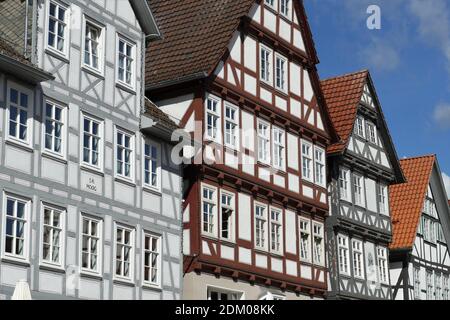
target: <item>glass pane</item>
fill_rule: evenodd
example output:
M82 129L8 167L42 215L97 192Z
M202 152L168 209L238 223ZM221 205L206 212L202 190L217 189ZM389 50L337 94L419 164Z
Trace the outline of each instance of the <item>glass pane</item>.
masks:
M24 253L24 241L21 239L16 239L16 254L22 256Z
M10 236L13 236L14 224L14 220L12 219L6 219L6 234Z
M10 253L14 253L12 252L13 248L12 250L13 244L13 238L7 236L5 240L5 252Z
M50 261L50 246L45 244L43 246L43 259L48 261L49 259Z
M17 217L22 219L24 218L25 210L25 204L21 202L17 202Z
M11 199L7 199L7 215L9 216L13 216L14 214L14 209L15 201Z
M18 104L18 91L14 89L11 89L10 92L10 101L11 103Z
M28 106L28 96L25 94L21 93L20 96L20 105L25 108L29 107Z

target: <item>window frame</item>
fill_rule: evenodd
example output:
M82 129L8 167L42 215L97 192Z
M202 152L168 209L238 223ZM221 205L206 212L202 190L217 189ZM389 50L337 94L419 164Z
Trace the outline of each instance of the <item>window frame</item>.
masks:
M274 50L265 45L261 43L260 42L259 51L259 77L260 81L272 87L274 83ZM265 58L263 61L263 51L268 52L268 57L266 62ZM263 68L264 62L266 64ZM263 73L263 69L266 71ZM267 76L270 79L266 79Z
M388 255L387 248L383 247L377 247L377 261L378 271L380 283L388 285L389 283L389 274Z
M162 186L162 144L155 141L145 136L142 136L142 185L144 189L149 189L154 191L161 192ZM145 165L147 160L153 161L153 157L146 155L146 145L150 145L150 148L155 147L157 152L156 165L157 165L156 172L157 177L156 186L153 185L146 182L146 169ZM151 172L150 170L150 174L152 174ZM151 176L150 179L151 181Z
M271 124L268 122L264 120L258 118L257 121L257 143L258 157L258 161L264 164L269 165L270 165L271 161ZM261 157L262 153L261 152L262 149L260 143L262 140L265 146L264 151L264 158ZM266 127L265 131L267 131L265 135L261 134L260 125Z
M277 1L279 0L264 0L264 4L273 9L274 10L276 10L277 6ZM271 2L273 3L270 3Z
M365 134L365 121L364 117L358 115L356 118L355 123L355 127L354 131L357 136L363 139L366 139Z
M101 276L103 273L103 241L104 237L103 232L103 226L104 220L99 217L85 213L81 213L79 219L79 230L78 234L79 238L79 251L80 273L88 275ZM91 270L93 269L83 267L83 263L82 259L83 253L83 220L84 218L88 220L96 222L98 227L98 242L97 246L98 250L97 257L97 270ZM89 239L93 238L89 234ZM91 253L89 251L89 256Z
M81 68L89 71L101 76L104 76L105 70L105 39L106 27L102 24L91 18L85 14L83 16L81 35L82 35L81 54ZM86 28L88 24L95 28L97 28L100 33L98 41L98 56L97 54L98 60L98 69L89 64L85 63L86 37ZM90 54L92 55L92 51Z
M290 0L279 0L279 11L280 15L287 19L291 21L292 19L292 1ZM282 3L285 2L285 5L284 5L287 11L286 12L282 11Z
M236 239L235 231L236 211L236 196L234 193L221 189L220 192L220 208L219 206L220 211L218 229L219 227L219 238L225 241L234 243ZM233 211L230 217L229 216L228 227L229 237L223 237L222 233L223 231L222 225L223 209L228 209ZM231 197L231 205L224 205L223 201L223 196Z
M373 144L377 145L377 130L375 124L370 121L366 120L365 122L366 130L366 137L367 141ZM373 137L373 141L372 139Z
M135 134L116 125L114 127L114 170L114 174L115 178L129 182L134 183L136 174L136 149L136 136ZM125 151L128 149L123 145L120 146L123 152L123 163L122 165L124 170L122 174L118 173L118 157L117 155L119 147L118 138L118 134L122 134L124 137L129 135L130 141L130 147L129 149L131 153L130 158L130 176L124 175L126 162L125 161Z
M253 213L254 229L254 249L267 252L269 251L269 228L268 223L269 225L269 206L263 203L257 202L255 200L254 205ZM263 222L263 229L262 227L263 234L260 233L260 237L259 242L264 241L262 246L260 243L258 246L257 228L258 230L258 223L257 219ZM258 208L264 209L262 217L258 217L256 213Z
M45 202L41 202L40 209L40 217L41 221L40 226L40 230L41 234L39 243L39 247L40 265L59 269L64 270L65 265L66 243L66 221L67 209ZM45 215L45 210L48 209L53 211L58 211L60 214L60 242L59 246L60 250L59 255L59 262L56 262L45 260L43 255L44 235L45 225L44 227ZM50 247L51 249L53 245L53 240ZM53 226L52 229L56 229Z
M283 255L284 253L284 231L283 214L283 210L279 208L274 207L270 206L272 207L269 207L269 237L270 235L269 251L273 254L279 255ZM279 229L279 244L278 242L279 247L278 250L274 249L273 248L274 241L273 236L274 229L273 231L273 229L276 225ZM275 220L276 219L272 219L272 213L275 212L279 214L279 219Z
M289 76L289 60L285 57L279 53L275 53L274 60L274 87L279 91L286 94L288 93L289 87L288 89L289 84L288 80ZM278 68L278 62L280 61L284 62L284 68ZM279 76L280 76L280 81L282 85L283 86L278 86L278 80ZM281 75L280 75L279 75L279 71L281 71Z
M378 203L379 213L385 215L389 215L389 196L388 187L384 184L380 183L378 186ZM385 199L382 203L381 199Z
M312 221L312 234L313 254L313 263L316 265L325 267L325 254L326 256L325 247L325 233L324 229L325 227L323 223L316 221ZM321 240L320 248L321 252L321 259L318 261L316 261L316 238L322 239ZM316 233L315 227L319 227L320 229L320 233Z
M119 33L116 33L116 64L115 68L116 82L118 85L123 86L134 91L136 89L137 69L136 64L137 66L137 44L126 37ZM126 83L126 75L127 71L125 62L124 69L124 80L121 80L119 74L120 64L119 64L121 52L120 54L120 44L121 40L126 45L131 47L131 57L126 56L125 61L126 63L126 58L130 58L132 60L131 67L131 83Z
M312 243L312 220L304 217L299 217L299 223L298 227L299 233L299 259L302 263L303 262L311 263L313 258ZM303 239L302 235L304 234L307 235L306 250L306 257L303 256L302 251L303 243ZM302 224L306 224L306 229L302 227Z
M313 149L314 157L314 178L315 184L324 188L326 188L326 184L327 180L326 175L326 154L325 149L319 146L315 145L314 146L314 151ZM322 178L322 181L319 181L318 176L317 178L318 170L318 165L322 166L321 167L320 174ZM321 153L322 155L322 161L318 161L317 158L317 152Z
M351 240L352 260L353 267L352 269L354 277L360 279L365 279L365 264L364 247L364 242L358 239L353 239ZM356 263L358 259L356 259L355 255L358 255L359 257L360 268L359 273L355 272L358 270L357 265L357 263Z
M240 119L239 115L240 111L239 107L229 102L225 101L224 104L224 115L223 119L224 123L224 131L223 129L224 135L224 145L227 147L231 148L231 149L239 151L240 147L240 139L239 135L240 129ZM230 137L235 139L235 145L231 144L232 143L227 142L227 124L229 123L235 126L232 132L234 133ZM235 110L234 111L235 119L231 119L231 118L227 116L227 109Z
M350 253L350 244L349 246L350 239L349 237L345 235L339 234L337 237L338 259L338 266L339 274L341 274L347 276L351 276ZM341 249L345 252L345 256L343 256L345 259L345 264L341 259ZM341 241L340 243L339 239L345 240L345 244ZM345 267L347 269L342 269L341 267Z
M80 166L89 169L94 170L98 172L103 172L104 168L104 141L105 137L104 126L104 120L99 119L87 113L81 112L81 116L80 131L81 135L80 142ZM99 134L98 155L98 164L97 166L88 162L84 162L84 133L85 135L84 126L84 122L85 118L92 122L96 122L99 126L98 130ZM89 152L92 153L92 140L90 140L91 147ZM90 137L94 136L89 132ZM92 154L90 154L91 159Z
M302 180L308 181L309 182L314 183L314 147L313 143L307 140L301 139L301 170ZM308 165L309 176L305 178L305 158L309 160L309 167ZM305 155L303 147L304 145L309 147L310 153L309 151L309 155Z
M201 235L209 237L218 238L218 188L214 186L208 184L202 183L201 186L201 193L200 197L201 203ZM204 200L211 205L213 205L212 219L212 232L206 231L204 229L204 223L205 223L203 210L204 206ZM204 190L207 189L213 192L213 199L204 198ZM211 222L207 223L211 224Z
M70 16L71 18L70 6L60 1L51 0L46 3L45 11L46 9L45 24L45 29L44 33L45 33L44 39L45 43L45 49L63 58L68 59L70 51L70 39L71 21ZM50 7L51 3L52 3L58 7L58 14L61 7L65 10L64 21L61 21L65 24L64 35L64 46L62 51L50 45L49 44L50 22L51 17L50 16ZM61 20L60 21L58 17L55 27L57 29ZM55 36L55 44L57 44L57 30Z
M208 93L205 98L204 109L204 115L205 119L204 124L204 139L207 141L211 141L220 144L222 143L221 137L222 135L222 130L221 126L222 118L222 99L214 95ZM216 129L215 127L216 137L209 135L208 121L208 115L218 118L216 120ZM208 102L209 100L213 101L217 103L217 111L212 111L208 109ZM214 133L214 127L212 127L213 131Z
M31 219L32 215L31 210L31 206L32 200L21 196L16 194L11 193L4 191L3 194L3 213L1 216L2 229L1 236L1 259L13 262L26 263L27 265L30 263L31 243L30 239L31 235L31 230L30 223L32 223ZM20 220L24 222L25 227L23 233L24 237L23 248L23 254L22 256L12 253L6 253L7 219L7 199L12 199L15 203L19 202L24 204L24 217ZM13 220L17 221L17 209L13 209L16 211L16 216ZM17 235L13 238L16 239ZM18 206L15 204L15 208Z
M232 299L228 299L227 301L234 301L245 300L245 293L244 291L234 290L216 286L208 285L206 287L206 297L208 301L212 301L211 296L211 292L216 292L220 294L225 294L228 296L233 295L237 295L238 300L237 298L236 300ZM220 299L217 301L221 301Z
M142 272L142 285L145 287L161 289L162 287L162 278L163 274L162 269L163 241L162 242L163 236L161 235L144 229L142 232ZM145 255L148 251L152 251L145 248L146 237L151 237L157 240L157 247L158 245L157 252L158 255L157 260L157 277L158 279L156 283L145 280Z
M434 297L434 279L433 275L434 275L433 271L429 269L426 269L426 300L428 301L435 300Z
M136 260L135 256L136 248L136 228L122 224L115 221L114 223L113 258L113 266L112 264L113 272L112 270L114 280L122 281L131 283L134 281L135 271L135 264ZM118 244L117 239L117 232L119 228L126 231L130 231L130 240L131 246L130 253L130 257L129 264L130 262L129 271L129 276L119 275L118 276L116 268L117 258L117 248ZM121 244L124 246L127 244L123 243Z
M67 127L68 123L67 118L68 108L67 106L52 99L45 97L43 104L43 110L42 115L43 119L42 128L42 153L62 159L67 159ZM61 138L61 152L59 153L53 150L46 147L46 138L47 134L46 129L46 123L48 119L46 109L48 104L52 106L52 117L55 113L55 108L61 109L61 120L58 122L62 123ZM51 119L53 125L52 134L52 147L54 148L55 131L54 124L57 120Z
M340 200L343 200L348 202L352 202L352 198L351 194L352 192L351 183L351 170L347 168L343 167L340 167L339 170L338 186L339 192L339 196ZM346 187L345 191L341 185L341 181L345 182ZM341 173L345 173L345 177L342 176ZM345 192L344 194L342 191L343 189Z
M33 148L34 134L34 93L32 89L11 81L7 81L7 85L5 113L5 119L6 123L5 128L5 140L13 143L17 145L24 146L28 148ZM27 95L27 106L26 110L27 114L26 129L26 139L23 140L15 136L10 135L11 96L11 90L17 91L18 95L18 103L14 107L18 109L18 117L20 113L20 110L25 108L21 106L21 94ZM16 130L16 135L20 136L20 118L17 124ZM16 116L16 120L18 119Z
M352 182L354 202L355 205L365 208L366 207L365 190L365 180L364 175L361 174L357 172L352 172ZM359 188L360 193L356 192ZM360 198L357 197L357 195L360 195Z
M414 287L413 285L414 300L420 300L421 290L420 271L420 267L416 265L414 265L413 268L413 275Z
M284 171L286 170L286 134L285 130L281 129L281 128L276 126L272 126L272 139L271 144L273 164L272 164L274 168ZM277 153L280 148L282 156L279 160L282 163L276 163L276 159L278 158ZM281 134L281 141L277 142L276 135L277 133Z

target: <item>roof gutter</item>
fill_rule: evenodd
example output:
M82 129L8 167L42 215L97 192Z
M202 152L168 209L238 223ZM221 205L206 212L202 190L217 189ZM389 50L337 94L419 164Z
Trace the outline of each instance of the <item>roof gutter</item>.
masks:
M163 81L156 84L151 85L151 84L145 87L146 91L150 91L159 89L170 86L176 85L187 82L203 79L208 77L210 75L206 72L205 71L197 73L194 74L179 78L171 80Z
M130 3L138 19L142 29L146 36L146 40L152 40L161 39L161 33L156 23L155 19L147 2L143 0L129 0Z

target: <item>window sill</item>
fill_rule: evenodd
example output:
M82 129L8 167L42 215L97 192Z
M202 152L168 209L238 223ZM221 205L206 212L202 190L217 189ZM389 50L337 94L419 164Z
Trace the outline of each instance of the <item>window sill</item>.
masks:
M94 76L103 80L105 80L104 74L100 71L86 65L83 65L81 68L83 71L88 73Z
M42 270L57 272L63 274L67 273L66 272L66 270L62 267L58 265L54 265L45 263L46 262L41 262L40 266L38 267Z
M103 277L98 273L90 272L86 270L81 270L80 275L81 277L93 279L98 280L103 280Z
M156 195L161 196L162 194L162 192L160 188L155 188L145 185L142 187L143 191L155 194Z
M30 263L29 260L25 259L23 259L11 256L3 256L1 260L3 262L19 265L25 267L30 267Z
M120 89L134 95L136 95L136 91L135 88L125 84L118 81L116 83L116 88Z
M283 97L287 99L288 97L289 99L288 91L286 90L284 90L275 86L275 88L276 92L282 95L283 95Z
M125 184L131 187L136 187L136 183L132 180L124 177L118 176L115 177L115 182L119 182L120 183Z
M136 286L132 279L120 278L116 278L118 277L114 276L113 282L117 284L120 284L132 287Z
M66 64L70 64L70 61L67 54L60 52L55 49L48 47L46 47L45 52L45 53L66 63Z
M150 289L150 290L162 292L162 287L160 285L156 285L148 283L143 282L145 283L142 284L142 288L145 289Z
M43 152L42 150L42 156L51 160L52 160L65 164L69 163L68 162L65 158L64 156L49 152L49 151L44 150Z
M267 254L271 254L270 253L267 249L263 248L260 248L255 246L254 249L255 253Z
M18 140L13 139L8 137L7 139L6 137L5 143L8 145L19 148L25 151L32 153L34 153L34 149L28 144L25 144L25 143Z
M234 240L224 238L220 238L221 243L225 245L236 246L236 241Z
M93 174L100 175L98 176L104 177L104 172L103 174L102 169L88 165L89 164L82 163L80 167L83 170Z

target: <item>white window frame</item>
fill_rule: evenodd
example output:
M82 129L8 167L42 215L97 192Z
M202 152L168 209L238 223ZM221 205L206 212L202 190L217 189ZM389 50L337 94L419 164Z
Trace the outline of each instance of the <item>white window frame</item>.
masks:
M205 119L205 129L204 127L205 132L204 137L205 135L205 140L212 141L221 144L221 138L222 132L221 128L222 114L222 100L218 97L211 94L207 94L205 100L204 110L205 114L204 113ZM212 131L213 135L210 135L210 131L208 127L208 117L210 116L216 118L215 137L214 134L214 127L212 127ZM215 111L208 109L208 103L210 100L217 103L217 107Z
M278 53L275 53L275 60L274 68L275 72L274 76L275 88L280 91L286 94L287 93L289 88L288 89L289 82L288 84L289 70L288 72L289 67L289 63L287 58ZM284 62L283 66L285 67L283 68L279 68L278 63L280 62ZM278 80L280 77L280 84L282 85L278 85ZM278 73L281 72L281 75Z
M340 166L339 171L339 177L338 181L339 189L339 196L341 200L343 200L351 202L351 171L348 169Z
M367 139L370 143L377 144L377 130L375 124L369 121L366 121L366 133Z
M325 266L325 241L324 228L324 224L316 221L312 223L313 239L313 261L315 265L324 266ZM320 255L319 259L317 259L317 250L320 250ZM315 241L319 239L320 239L320 246L319 248L317 242ZM318 233L317 228L319 228L319 232Z
M426 271L426 299L427 301L434 300L434 286L433 271L428 269Z
M443 277L443 300L449 300L450 298L450 291L449 280L449 276L448 274L444 274Z
M82 45L81 62L82 68L86 69L96 74L103 76L104 72L105 56L104 52L105 44L105 37L106 27L96 21L85 15L84 14L83 19L81 34L82 32ZM97 28L100 33L98 41L98 56L97 54L98 60L98 68L96 68L90 64L85 63L85 57L86 51L85 53L86 35L86 29L87 25L91 25L93 28ZM92 55L92 51L90 54Z
M269 245L268 222L269 224L268 213L269 209L267 205L259 202L254 202L254 247L259 250L268 251ZM258 222L262 222L262 228L259 234L259 239L257 235ZM257 208L263 209L263 216L257 216ZM263 242L262 244L261 246L261 242Z
M414 290L414 299L416 300L420 300L421 296L421 290L420 271L420 267L418 266L414 266L413 268L413 272Z
M132 283L134 279L135 260L136 242L135 244L136 229L132 227L128 226L115 222L114 223L114 239L113 244L114 248L113 250L114 254L113 263L113 276L115 280L123 281ZM118 275L116 266L117 262L117 248L118 244L117 239L117 233L118 229L122 229L122 230L130 232L130 239L131 245L127 245L130 247L130 257L129 264L130 262L129 271L129 276L122 275ZM122 245L126 245L123 242ZM122 272L123 274L123 269Z
M45 48L50 51L64 58L68 59L69 54L70 36L71 25L70 24L70 18L71 14L70 9L67 5L59 1L51 0L47 2L46 8L45 31ZM60 23L64 23L64 36L63 34L64 45L63 50L60 50L56 47L49 45L50 21L50 5L51 3L55 5L59 14L60 8L65 9L64 20L54 19L58 21L55 24L55 45L57 45L58 31L57 31Z
M270 215L269 219L270 227L270 240L269 249L271 253L279 255L283 255L284 251L284 239L283 216L283 210L275 207L270 207L269 209ZM278 219L273 219L273 213L278 214ZM278 250L273 248L274 244L276 247L278 242ZM277 232L278 229L278 234Z
M315 145L314 148L314 171L315 183L320 186L324 188L326 188L326 154L325 149ZM318 160L318 153L321 154L321 160Z
M42 152L59 158L66 159L67 149L67 107L60 103L48 98L44 100L42 119L43 117L42 132ZM62 127L61 132L61 151L59 152L53 150L55 146L55 123L57 122L61 123ZM52 149L47 148L46 144L47 130L47 119L52 122ZM56 108L61 109L61 120L55 120L55 112ZM50 119L47 115L47 105L50 105L52 108L52 114Z
M377 247L377 262L379 278L381 283L385 284L389 284L389 270L388 261L387 248L381 247Z
M364 176L358 173L354 172L352 174L352 184L354 197L354 201L355 205L362 207L365 207L365 202L366 204L365 197L365 181Z
M353 270L353 274L355 278L364 279L365 277L365 264L364 253L363 244L362 240L352 239L351 244L352 242L352 254Z
M80 162L81 166L98 171L102 172L104 164L103 162L104 152L104 121L100 119L94 117L86 113L81 113L81 118L80 131L81 135L80 142ZM91 122L95 122L99 125L98 130L98 136L99 140L98 147L98 165L92 164L92 161L88 162L84 162L84 133L85 135L84 126L84 122L85 118ZM89 134L91 138L90 141L90 159L92 156L92 130L90 130Z
M142 282L143 286L154 288L161 288L162 284L162 274L163 276L162 267L162 239L163 239L162 235L151 232L152 231L143 230L142 235ZM145 256L148 252L151 257L155 252L150 249L146 249L146 238L149 237L157 240L157 252L156 250L157 257L157 261L156 265L157 271L157 281L155 282L145 280Z
M339 235L337 236L338 256L338 263L339 273L348 276L350 276L350 257L349 253L350 251L349 240L349 236Z
M231 242L235 242L235 228L236 206L236 196L232 193L224 190L220 190L220 206L219 229L219 233L220 239ZM223 209L231 210L231 214L228 221L228 232L229 236L224 238L223 233ZM230 197L231 199L230 204L224 204L222 200L223 200L223 196Z
M314 152L313 143L310 142L306 140L301 139L301 162L302 172L301 170L303 180L313 183L314 181ZM307 154L304 153L304 146L310 147L309 148L309 153ZM309 176L304 173L309 172Z
M365 121L363 117L358 115L355 121L355 134L360 137L364 139L365 139Z
M299 255L300 261L305 262L311 263L313 255L312 246L312 221L309 219L300 216L299 221Z
M157 143L146 137L142 137L142 179L143 187L159 192L161 191L162 177L162 154L161 152L162 148L161 143ZM146 165L145 167L147 161L150 161L149 165L150 183L152 179L153 160L156 162L156 185L146 182ZM156 159L152 157L152 148L156 149L157 156ZM150 155L146 155L146 145L150 146Z
M79 220L79 257L80 267L81 273L91 275L95 275L97 276L102 275L103 269L103 219L88 214L82 213ZM97 269L95 270L88 268L83 267L83 263L82 259L83 255L83 218L97 223L98 231L98 236L93 238L98 238L97 239ZM93 237L89 235L89 240ZM89 250L89 256L91 253ZM91 260L87 261L90 262Z
M20 196L15 194L12 194L7 192L3 192L3 208L2 219L1 248L1 255L2 259L29 264L30 262L29 258L30 250L30 233L31 213L31 200ZM24 222L23 240L23 255L18 255L14 253L6 253L7 217L7 199L12 199L15 203L14 207L14 211L17 215L17 203L21 203L24 204L24 217L19 219L13 218L15 221L20 220ZM16 233L15 222L14 227L14 234ZM13 248L15 248L15 240L14 242ZM16 239L16 236L13 237Z
M272 128L272 151L273 167L274 167L283 171L286 170L286 134L284 130L278 127L274 126ZM277 136L277 135L281 135L280 141L278 141Z
M137 74L136 73L137 45L133 42L129 40L129 39L118 33L117 32L116 39L116 82L120 85L122 85L131 90L135 90ZM120 71L119 73L120 66L120 62L119 64L121 54L120 49L120 42L123 42L127 46L131 47L131 56L124 55L125 59L124 63L124 80L120 79ZM130 74L131 72L130 79L130 83L126 83L126 78L127 70L126 65L127 59L131 59Z
M387 186L383 184L379 184L378 189L378 202L379 210L380 214L389 215L389 198L388 188Z
M210 237L218 238L218 188L207 184L201 184L201 222L201 234ZM213 206L212 211L212 221L208 221L208 224L212 224L212 232L208 230L209 231L204 231L204 224L205 222L203 208L204 202L208 203L208 204ZM213 199L209 199L204 197L204 190L206 189L213 192Z
M239 108L231 103L225 101L224 104L224 144L228 147L235 150L239 150L240 143L239 134L240 130L239 125ZM234 111L234 119L228 116L227 115L227 110L231 110ZM227 125L230 124L233 129L228 133ZM233 142L234 139L234 144L227 141L229 135Z
M65 226L66 222L66 209L50 204L41 202L41 223L40 228L41 232L40 251L40 264L51 267L55 267L59 269L64 269L65 265L65 240L66 230ZM45 227L44 223L45 219L45 209L51 210L53 213L57 211L60 215L60 227L50 226L51 229L60 229L59 258L58 262L49 261L44 259L44 252L43 248L44 244L44 233ZM51 232L51 238L52 242L50 246L50 251L53 246L53 232Z
M276 10L277 6L277 1L279 0L264 0L264 3L269 7L275 10Z
M114 169L115 177L119 179L125 180L133 183L135 178L135 161L136 147L135 138L136 140L135 134L132 133L117 126L115 126L114 135ZM127 150L130 150L130 176L125 176L125 164L126 166L125 157L125 153L127 149L123 144L119 146L118 139L118 134L122 134L124 139L127 135L130 139L130 146ZM118 158L117 156L119 147L122 149L123 155L123 162L122 166L124 171L122 173L118 173Z
M271 127L270 123L260 119L257 120L258 152L258 161L265 164L270 165L271 159ZM263 133L259 126L264 126L264 127ZM264 145L265 147L263 148L260 146Z
M292 1L290 0L279 0L279 11L281 15L289 20L293 19L292 18ZM282 8L284 7L286 11L283 11ZM284 2L284 6L283 4Z
M211 301L212 300L211 295L212 292L214 292L227 295L229 297L235 295L235 299L228 299L226 300L232 301L245 300L245 294L243 291L239 291L220 287L207 285L206 292L207 300Z
M442 274L438 272L435 272L435 300L443 300L442 283Z
M6 124L5 129L6 140L29 148L33 148L33 140L34 128L33 124L34 116L34 96L33 91L25 87L13 82L8 81L7 85L6 104L6 114L5 118ZM10 135L11 94L11 90L14 90L18 92L18 104L14 106L18 111L16 119L17 124L16 131L16 136ZM22 109L26 110L27 114L26 127L26 139L20 139L20 121L19 117L21 108ZM21 107L21 94L27 95L27 108Z
M274 54L273 50L266 46L262 44L260 44L260 50L259 54L260 56L259 67L260 69L259 72L260 81L271 86L273 86L274 78ZM264 63L263 60L263 52L267 52L268 54L268 60L267 62L264 58ZM266 72L263 73L263 67Z

